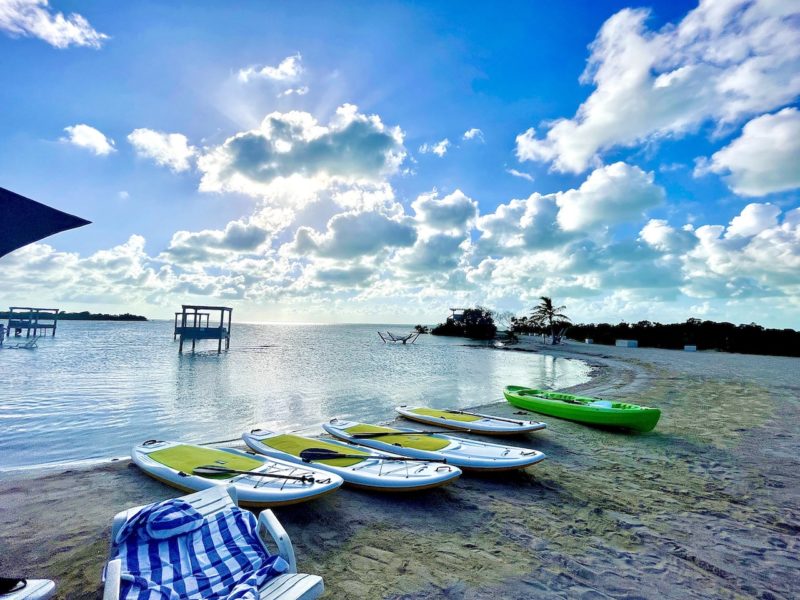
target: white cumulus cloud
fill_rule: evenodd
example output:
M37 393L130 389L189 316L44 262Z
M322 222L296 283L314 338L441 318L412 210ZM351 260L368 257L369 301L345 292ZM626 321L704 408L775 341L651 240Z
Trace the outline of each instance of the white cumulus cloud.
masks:
M174 233L168 247L160 258L182 264L204 262L212 262L217 265L222 260L234 258L238 254L253 252L269 238L269 232L255 223L240 220L229 222L224 230L204 230L195 232L183 231L178 231Z
M293 95L302 96L307 94L310 90L308 86L303 86L296 88L289 88L279 93L277 97L285 97Z
M398 127L386 127L377 115L364 115L353 105L346 104L338 108L335 116L328 125L322 125L309 113L297 111L271 113L263 121L258 129L239 133L229 138L222 144L209 150L198 159L198 166L203 175L200 186L202 191L233 191L261 197L270 189L270 184L278 179L297 178L325 183L342 182L351 184L359 182L381 182L383 178L396 172L406 155L403 145L403 133Z
M599 152L617 146L627 146L693 131L705 122L712 121L719 127L734 124L744 118L780 107L794 100L800 92L800 32L798 2L734 0L726 2L704 0L676 26L667 25L657 32L647 28L650 11L643 9L624 9L606 21L591 46L591 55L581 81L594 84L594 90L572 118L563 118L540 126L541 133L532 127L517 137L517 155L522 160L551 162L555 170L578 173L599 162Z
M276 66L268 66L255 65L239 70L238 77L240 81L245 83L257 79L262 79L276 81L291 81L297 79L303 71L302 61L302 57L299 53L289 56L284 59Z
M416 214L416 221L428 228L443 231L461 231L469 227L478 215L478 203L464 194L461 190L457 189L452 193L440 199L436 191L420 195L411 205Z
M433 144L429 144L425 143L419 147L419 152L424 154L428 153L432 153L442 158L447 152L451 144L448 138L442 140Z
M196 149L188 143L188 139L183 134L175 133L166 133L144 128L139 128L131 132L127 138L139 156L154 160L158 165L165 166L176 172L188 170L191 166L191 159L196 155Z
M676 229L669 225L667 221L662 219L652 219L641 229L639 238L651 247L659 251L672 253L679 252L684 252L692 248L696 242L696 238L690 225L680 229Z
M350 259L368 255L373 255L385 249L410 246L417 240L417 233L410 219L406 218L397 219L379 212L351 212L338 214L328 221L326 233L319 233L308 227L299 227L290 250L300 255L314 255L327 258Z
M12 36L36 37L59 49L75 46L100 48L104 41L108 39L107 35L96 31L82 15L73 13L66 16L60 12L53 12L47 0L0 0L0 28Z
M752 203L743 208L740 214L732 219L726 231L725 237L750 237L758 234L765 230L775 227L778 221L778 217L781 213L780 208L769 203L760 204L758 203Z
M753 203L746 206L739 215L733 218L727 228L721 225L705 225L697 228L698 244L683 258L686 280L682 291L694 297L705 298L744 297L785 295L796 298L800 290L800 207L784 212L782 221L780 209L770 204Z
M519 171L519 170L512 168L508 168L510 169L506 169L506 172L515 177L524 179L528 181L532 182L534 181L534 177L528 173Z
M67 127L63 130L67 133L67 138L62 138L62 141L90 150L96 155L103 156L107 155L115 151L114 145L114 141L95 128L85 124L75 124L77 125Z
M644 211L660 204L665 196L664 189L653 183L653 172L647 173L638 168L622 162L618 162L595 170L578 189L572 189L559 194L556 200L559 210L557 219L560 225L565 231L575 231L595 225L605 225L640 218Z
M730 188L736 193L742 196L762 196L770 193L790 190L800 187L800 112L795 108L786 108L774 114L766 114L749 121L744 127L740 136L724 148L713 154L709 162L701 162L696 174L702 174L706 171L722 174Z
M463 136L462 136L464 140L472 140L474 139L480 141L481 143L485 142L483 133L481 129L475 128L471 128L464 132Z

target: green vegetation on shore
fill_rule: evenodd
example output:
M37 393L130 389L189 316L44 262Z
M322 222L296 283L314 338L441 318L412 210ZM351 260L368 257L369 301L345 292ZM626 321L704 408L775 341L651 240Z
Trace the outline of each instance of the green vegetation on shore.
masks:
M97 321L147 321L147 317L127 313L114 315L102 313L91 313L86 310L81 312L62 312L57 315L58 320L74 320ZM8 311L0 312L0 319L8 319L10 314ZM18 317L20 315L14 315Z
M637 339L639 347L652 347L668 349L681 349L686 345L695 345L698 350L716 350L728 352L767 355L800 356L800 332L790 329L768 329L754 323L736 325L725 322L702 321L692 318L683 323L665 324L642 321L634 324L622 323L615 325L605 323L572 325L566 333L570 338L582 340L589 337L594 343L614 345L617 339Z
M591 339L596 345L615 345L617 339L637 340L639 347L651 347L667 349L683 349L685 345L696 346L697 350L716 350L724 352L779 356L800 356L800 332L792 329L769 329L754 323L737 325L726 322L716 322L691 318L683 323L664 324L645 321L631 324L624 322L614 325L606 323L592 324L572 324L569 317L564 314L565 306L555 306L551 298L543 296L539 304L531 309L530 316L515 317L508 313L500 313L481 306L464 309L451 309L454 313L430 331L432 335L454 336L486 340L493 339L497 333L496 319L507 322L509 339L515 342L517 334L526 333L547 334L551 343L557 344L562 336L558 330L564 331L569 338L578 340ZM424 329L418 325L417 331Z
M446 322L438 325L431 330L432 335L464 337L475 339L489 340L495 337L497 330L492 311L480 306L474 308L460 309L453 309L453 314L447 318Z

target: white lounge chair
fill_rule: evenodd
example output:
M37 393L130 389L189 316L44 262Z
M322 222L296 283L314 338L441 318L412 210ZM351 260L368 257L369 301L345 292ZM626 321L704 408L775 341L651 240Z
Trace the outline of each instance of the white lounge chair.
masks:
M288 572L269 579L259 590L259 600L312 600L318 598L324 591L323 579L319 576L297 573L295 556L291 540L271 510L263 510L258 518L257 535L264 549L270 554L275 555L269 544L275 544L278 554L289 566ZM185 496L181 498L206 517L233 507L237 506L236 492L233 486L214 486L206 490ZM105 583L103 600L119 600L120 594L122 563L120 559L112 559L107 564L104 574ZM111 556L115 555L116 548L114 542L120 530L142 507L135 507L117 514L114 518L111 534Z

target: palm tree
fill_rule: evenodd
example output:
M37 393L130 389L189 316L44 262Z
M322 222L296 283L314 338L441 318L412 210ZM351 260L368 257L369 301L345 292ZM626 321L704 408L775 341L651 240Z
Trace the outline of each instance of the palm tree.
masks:
M570 322L570 318L565 315L562 311L567 307L565 306L554 307L551 297L542 296L540 304L534 308L531 317L532 321L541 327L548 326L551 332L551 340L554 345L556 341L555 330L556 326L566 324Z

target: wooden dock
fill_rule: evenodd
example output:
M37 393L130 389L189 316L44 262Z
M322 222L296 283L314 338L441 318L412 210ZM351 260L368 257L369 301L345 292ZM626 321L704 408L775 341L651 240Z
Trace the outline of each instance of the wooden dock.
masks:
M26 333L25 337L30 337L32 331L34 336L38 336L40 330L45 332L52 331L51 336L55 336L60 309L52 308L22 307L17 307L11 306L9 310L7 329L8 338L12 336L19 337L24 329Z
M179 334L182 327L182 321L181 316L185 313L181 312L175 312L174 329L174 335L173 340L176 340ZM195 313L199 316L198 323L202 328L203 318L205 318L205 327L209 326L210 313L205 312L203 313ZM194 314L191 315L193 318Z
M232 311L231 307L215 306L182 305L182 311L175 314L175 322L174 337L180 336L179 353L183 352L184 341L191 340L193 353L198 340L218 340L218 353L221 353L224 340L225 344L225 350L229 349ZM219 325L210 326L210 317L212 313L219 313Z

